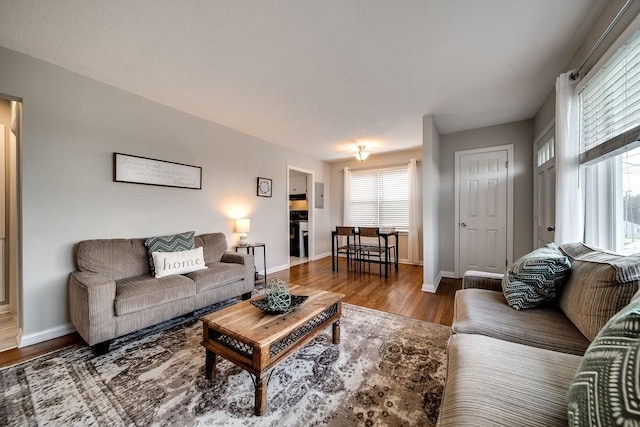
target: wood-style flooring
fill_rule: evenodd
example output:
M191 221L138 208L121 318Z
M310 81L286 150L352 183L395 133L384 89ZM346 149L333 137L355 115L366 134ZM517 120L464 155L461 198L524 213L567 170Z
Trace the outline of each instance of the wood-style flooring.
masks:
M281 278L290 284L310 287L345 294L344 302L401 315L429 322L447 325L452 324L454 294L461 286L461 281L454 279L443 279L436 293L421 292L423 281L423 268L419 266L401 264L397 273L392 269L387 279L378 275L377 266L372 266L372 273L356 274L346 268L346 261L341 258L339 272L331 271L331 258L327 257L322 259L295 266L268 276ZM79 335L75 333L31 346L0 352L0 367L17 363L77 343L84 343Z

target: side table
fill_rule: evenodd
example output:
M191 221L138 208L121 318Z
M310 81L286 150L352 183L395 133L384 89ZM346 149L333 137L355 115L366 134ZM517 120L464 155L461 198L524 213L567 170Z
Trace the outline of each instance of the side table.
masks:
M256 270L255 277L255 285L259 284L266 283L267 270L266 263L266 247L265 243L250 243L246 245L239 245L234 248L237 253L239 249L246 249L246 253L255 256L255 248L262 248L263 253L264 271L264 275L258 273L257 269L255 266L255 260L254 263L254 269Z

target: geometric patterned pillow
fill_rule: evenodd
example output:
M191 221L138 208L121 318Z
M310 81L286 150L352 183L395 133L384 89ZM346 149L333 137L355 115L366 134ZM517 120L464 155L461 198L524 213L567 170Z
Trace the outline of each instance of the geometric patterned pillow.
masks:
M155 252L174 252L195 249L195 243L194 238L195 234L194 230L189 232L186 232L172 235L151 237L145 239L145 245L147 248L151 273L154 274L155 270L152 253Z
M569 426L640 426L640 298L636 297L631 303L608 321L588 348L578 369L568 394L568 412Z
M509 306L517 310L536 307L555 300L558 296L571 271L571 264L567 257L559 250L555 244L551 243L532 252L518 259L503 276L502 284L503 292Z

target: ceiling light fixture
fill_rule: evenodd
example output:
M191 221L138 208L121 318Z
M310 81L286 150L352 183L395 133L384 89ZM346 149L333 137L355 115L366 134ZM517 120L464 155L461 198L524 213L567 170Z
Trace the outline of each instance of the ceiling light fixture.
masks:
M365 146L363 145L359 145L358 148L358 152L354 154L354 157L361 162L366 160L369 156L371 152L366 151Z

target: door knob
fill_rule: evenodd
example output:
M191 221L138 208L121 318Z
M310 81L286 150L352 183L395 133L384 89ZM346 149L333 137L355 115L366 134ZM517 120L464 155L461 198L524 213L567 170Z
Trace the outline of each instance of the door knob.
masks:
M550 231L555 231L555 227L549 227L551 226L547 227L547 231L552 232Z
M467 227L466 223L462 222L461 224L460 222L460 226L464 228L465 227Z

